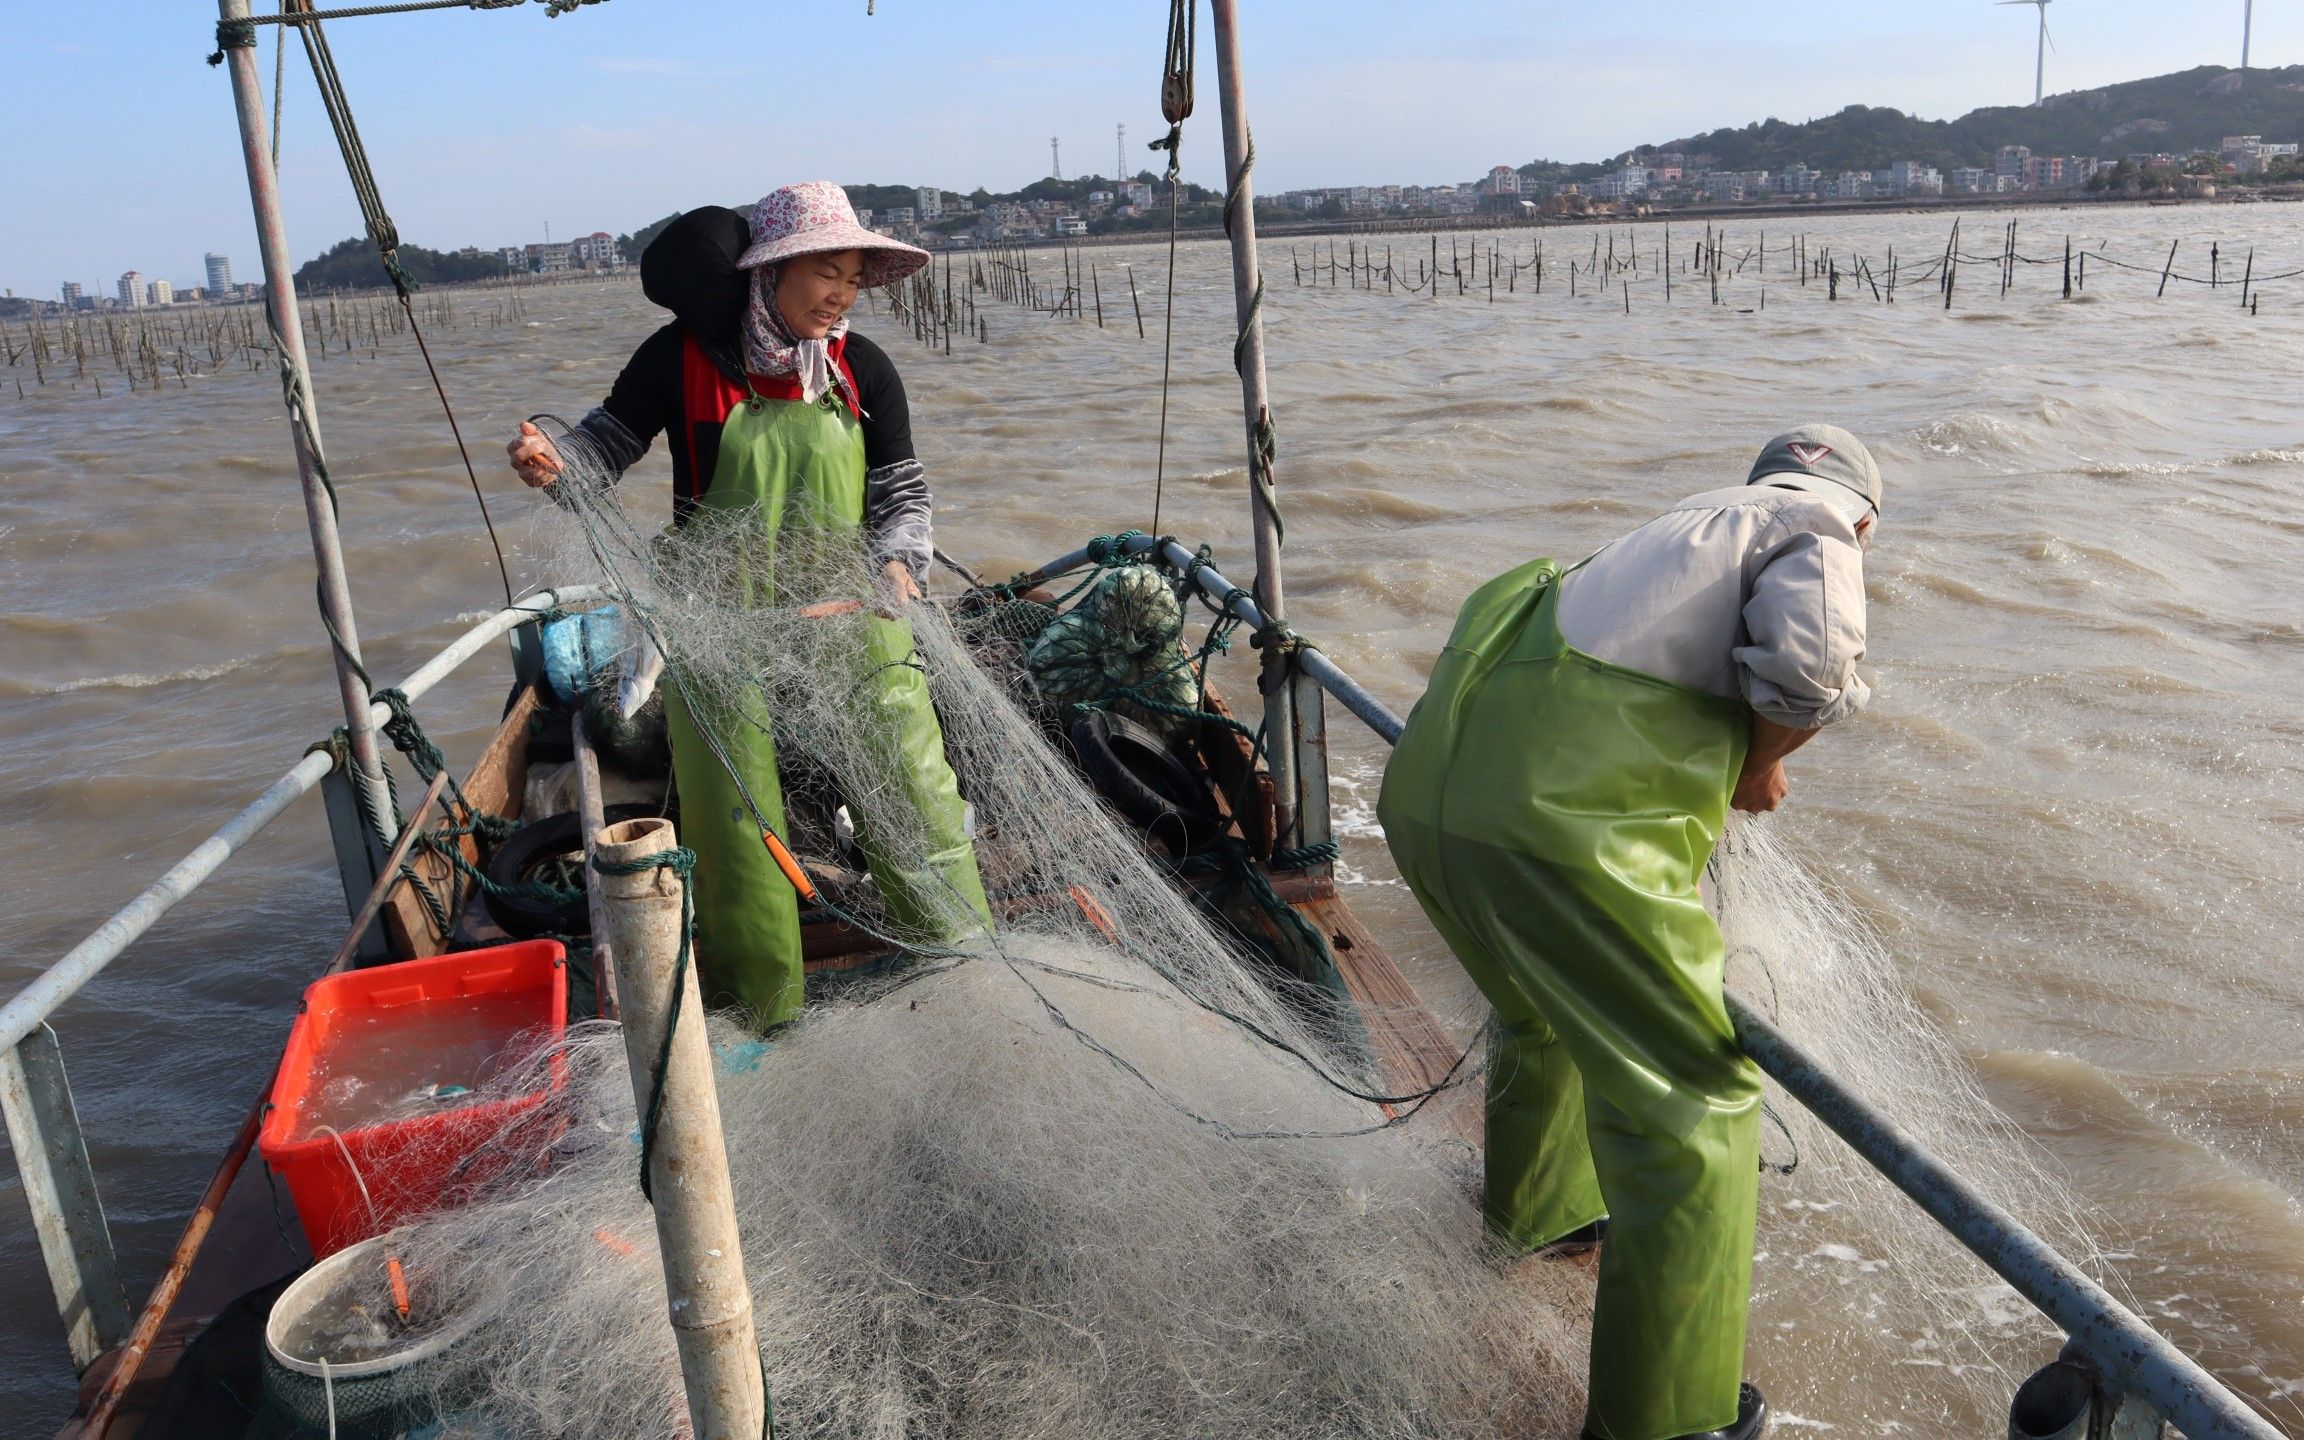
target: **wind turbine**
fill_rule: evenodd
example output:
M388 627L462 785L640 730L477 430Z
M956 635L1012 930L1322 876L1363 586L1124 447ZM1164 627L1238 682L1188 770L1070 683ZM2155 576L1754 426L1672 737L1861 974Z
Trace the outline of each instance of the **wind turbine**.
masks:
M2244 17L2243 51L2240 69L2244 72L2249 68L2252 36L2252 22L2253 0L2245 0Z
M2044 77L2045 55L2052 43L2046 23L2046 7L2052 0L1996 0L2001 5L2035 5L2039 12L2038 58L2036 64L2036 91L2034 105L2038 106L2044 98Z

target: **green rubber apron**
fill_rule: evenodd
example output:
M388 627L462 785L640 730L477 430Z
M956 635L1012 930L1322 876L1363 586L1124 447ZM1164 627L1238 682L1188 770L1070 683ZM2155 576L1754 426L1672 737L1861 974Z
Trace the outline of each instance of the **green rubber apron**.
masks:
M851 626L860 636L853 674L823 676L826 686L845 686L855 723L877 727L876 748L921 821L916 835L883 845L860 819L857 837L895 928L909 944L953 944L989 926L990 918L959 792L923 674L915 664L911 624L868 614L799 622ZM740 791L698 730L700 719L669 686L666 707L681 808L681 839L694 853L696 958L707 1005L738 1008L760 1029L793 1018L803 1005L804 979L796 893L770 856ZM858 532L863 524L866 466L861 426L830 394L818 404L753 396L733 406L724 422L716 468L698 507L723 510L757 509L771 538L803 528L819 532ZM782 836L785 822L769 716L759 693L728 699L728 713L708 716L713 737L739 772L766 822Z
M1556 624L1559 567L1540 559L1489 582L1468 599L1385 773L1378 813L1404 879L1494 1008L1498 1028L1489 1085L1485 1211L1492 1229L1518 1247L1540 1246L1607 1214L1590 1361L1589 1432L1606 1440L1664 1440L1732 1425L1737 1415L1753 1254L1760 1094L1758 1072L1737 1048L1723 1002L1724 944L1697 891L1748 747L1749 708L1598 659L1566 645Z

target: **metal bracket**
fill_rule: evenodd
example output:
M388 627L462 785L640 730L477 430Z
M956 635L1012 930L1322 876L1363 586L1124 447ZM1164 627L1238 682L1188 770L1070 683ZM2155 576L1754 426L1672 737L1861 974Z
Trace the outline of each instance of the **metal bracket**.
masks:
M1330 758L1324 706L1326 697L1319 683L1298 667L1290 678L1295 726L1296 816L1296 846L1311 847L1325 844L1333 838L1330 804Z
M2086 1349L2076 1341L2067 1343L2058 1359L2036 1372L2018 1389L2011 1403L2008 1427L2009 1440L2162 1440L2166 1420L2149 1403L2110 1384Z
M82 1371L129 1334L130 1318L114 1251L53 1029L43 1023L0 1057L0 1105L76 1369Z

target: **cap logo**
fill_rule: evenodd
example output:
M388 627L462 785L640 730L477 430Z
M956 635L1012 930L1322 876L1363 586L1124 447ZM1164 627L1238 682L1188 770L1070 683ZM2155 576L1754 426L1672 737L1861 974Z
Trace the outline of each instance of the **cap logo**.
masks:
M1802 442L1789 442L1786 447L1790 454L1803 466L1813 466L1834 453L1832 446Z

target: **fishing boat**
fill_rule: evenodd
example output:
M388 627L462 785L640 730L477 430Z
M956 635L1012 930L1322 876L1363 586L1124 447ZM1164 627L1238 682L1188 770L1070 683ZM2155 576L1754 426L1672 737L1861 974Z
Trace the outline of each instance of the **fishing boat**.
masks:
M329 971L354 973L512 945L554 926L519 921L491 902L596 849L612 815L604 796L620 777L552 687L546 629L614 598L595 586L562 586L514 598L387 691L362 666L301 329L246 0L220 0L219 57L230 73L265 269L266 293L346 723L0 1009L0 1097L60 1319L59 1357L82 1377L76 1412L57 1433L65 1440L241 1434L191 1398L216 1364L252 1365L271 1297L314 1262L305 1238L280 1224L268 1180L253 1166L273 1077L248 1074L250 1106L142 1304L130 1307L50 1017L262 830L318 789L350 925ZM1056 582L1126 564L1148 567L1203 603L1214 622L1260 639L1259 725L1238 724L1221 692L1207 690L1192 743L1149 758L1109 745L1084 767L1156 854L1221 854L1217 866L1171 866L1179 886L1249 897L1217 912L1296 980L1330 989L1363 1014L1369 1051L1393 1095L1429 1095L1460 1069L1465 1057L1337 887L1327 737L1332 713L1396 741L1401 718L1287 624L1248 139L1235 0L1210 0L1220 93L1253 551L1250 583L1235 586L1203 548L1136 532L1099 539L997 585L948 560L966 588L948 604L965 616L1057 601ZM2027 1436L2149 1436L2170 1422L2192 1437L2276 1437L2277 1429L2064 1258L1927 1153L1751 1009L1731 1002L1742 1044L1767 1073L2072 1338L2064 1354L2015 1396L2010 1433ZM453 776L415 718L426 696L451 683L494 689L506 675L474 660L502 655L513 687L500 726L478 755ZM885 941L826 904L802 912L807 972L818 979L900 960ZM540 835L554 815L530 813L532 768L568 765L575 799L552 845ZM614 976L597 946L572 958L594 1013L614 1015ZM846 880L834 845L802 853L811 893L834 895ZM385 783L385 752L397 746L429 788L411 809ZM299 25L310 38L335 15L295 0L265 22ZM1188 819L1200 838L1181 843L1163 825ZM1454 1122L1478 1130L1474 1107L1457 1107ZM988 839L987 868L998 868L998 837Z

